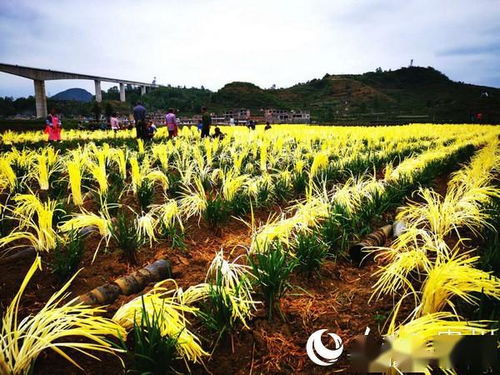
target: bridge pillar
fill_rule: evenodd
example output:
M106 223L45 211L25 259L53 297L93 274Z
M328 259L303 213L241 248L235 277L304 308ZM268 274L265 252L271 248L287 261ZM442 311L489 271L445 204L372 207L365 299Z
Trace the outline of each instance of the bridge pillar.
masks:
M125 87L123 83L119 83L120 89L120 100L121 102L125 102L126 98L125 97Z
M141 95L145 95L146 93L146 87L147 86L143 85L141 87Z
M47 107L45 87L45 81L43 80L33 80L34 84L35 97L36 103L36 117L39 118L45 118L47 115Z
M102 96L101 85L101 81L97 80L95 80L95 92L96 102L102 102Z

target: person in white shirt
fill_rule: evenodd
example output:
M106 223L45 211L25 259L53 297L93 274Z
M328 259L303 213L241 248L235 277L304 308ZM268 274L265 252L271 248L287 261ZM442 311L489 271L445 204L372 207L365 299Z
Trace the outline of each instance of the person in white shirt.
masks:
M120 129L120 125L119 120L117 117L116 113L112 113L114 114L110 117L110 121L111 129L115 131L115 133Z

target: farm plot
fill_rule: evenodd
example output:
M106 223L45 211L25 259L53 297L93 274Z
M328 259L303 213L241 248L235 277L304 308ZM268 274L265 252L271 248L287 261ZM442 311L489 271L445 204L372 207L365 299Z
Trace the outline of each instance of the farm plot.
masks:
M225 128L226 138L200 140L196 130L185 127L178 138L169 140L163 127L151 143L134 140L132 133L67 131L61 143L47 145L39 133L2 133L0 165L0 306L3 316L0 338L0 372L5 374L132 373L211 373L215 374L282 373L329 373L309 360L305 349L308 336L325 327L341 336L347 349L368 326L377 337L390 334L400 343L417 351L441 329L483 335L496 327L500 294L498 236L500 189L498 184L500 155L497 127L470 125L415 125L396 127L343 127L277 126L269 131ZM348 371L348 359L342 356L334 371ZM379 237L366 236L385 225ZM411 336L423 332L416 343Z

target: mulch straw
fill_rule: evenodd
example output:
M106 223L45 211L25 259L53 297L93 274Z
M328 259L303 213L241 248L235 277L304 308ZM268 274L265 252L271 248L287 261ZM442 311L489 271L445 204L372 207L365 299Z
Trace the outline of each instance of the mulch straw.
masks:
M261 369L268 373L273 373L283 371L301 372L306 364L307 356L303 348L298 346L280 332L269 334L264 330L262 329L257 332L255 332L265 344L267 350L267 354L257 361L255 365L255 369Z

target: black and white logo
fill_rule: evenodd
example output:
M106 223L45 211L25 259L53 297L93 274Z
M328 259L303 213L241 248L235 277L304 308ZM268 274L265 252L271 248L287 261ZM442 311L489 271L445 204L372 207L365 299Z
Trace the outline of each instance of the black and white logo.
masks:
M322 366L329 366L335 363L341 355L343 351L343 343L341 338L337 335L333 333L328 333L329 336L334 340L335 344L335 349L329 349L323 344L322 340L322 336L328 329L320 329L322 330L315 331L309 338L307 342L306 349L308 355L311 360L316 364Z

